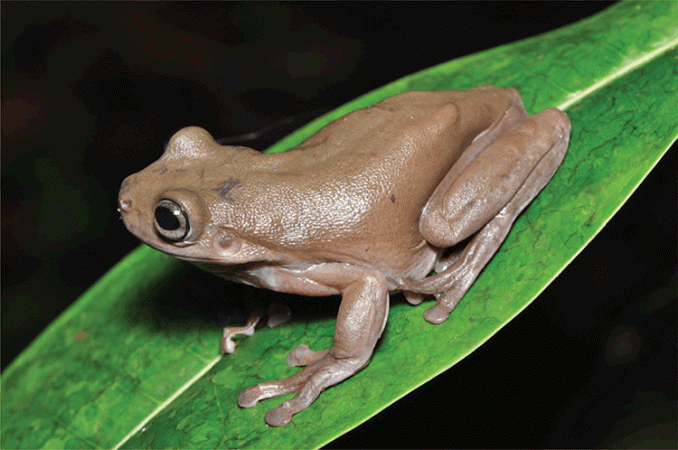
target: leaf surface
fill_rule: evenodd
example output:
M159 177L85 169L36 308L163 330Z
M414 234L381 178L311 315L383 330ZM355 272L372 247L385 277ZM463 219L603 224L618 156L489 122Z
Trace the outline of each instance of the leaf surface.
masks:
M507 240L445 324L433 327L421 317L430 300L415 308L397 299L392 304L387 328L369 366L350 379L324 392L312 407L294 417L290 425L277 429L264 425L263 413L288 398L267 400L250 409L238 409L235 399L243 388L261 381L284 378L300 370L285 366L286 354L301 342L317 350L331 346L335 318L293 322L277 329L263 329L239 343L237 352L223 359L218 353L219 329L188 321L179 325L148 308L153 299L168 295L185 295L188 301L200 302L199 293L177 291L185 265L142 245L111 270L37 338L2 375L2 448L52 448L67 447L184 448L251 447L257 448L318 447L353 428L468 355L526 307L591 240L626 200L678 136L675 111L678 100L678 3L620 3L591 18L554 32L445 63L399 80L340 107L279 142L269 151L282 151L297 144L329 122L353 110L408 90L462 90L483 84L518 88L530 114L554 105L566 110L572 122L571 148L556 176L516 222Z

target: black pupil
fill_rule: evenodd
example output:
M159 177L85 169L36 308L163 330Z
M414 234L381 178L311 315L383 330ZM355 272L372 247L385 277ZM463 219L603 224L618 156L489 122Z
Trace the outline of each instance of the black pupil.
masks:
M179 219L175 216L171 210L165 207L160 206L155 209L155 217L158 224L162 229L170 231L179 229L181 225Z

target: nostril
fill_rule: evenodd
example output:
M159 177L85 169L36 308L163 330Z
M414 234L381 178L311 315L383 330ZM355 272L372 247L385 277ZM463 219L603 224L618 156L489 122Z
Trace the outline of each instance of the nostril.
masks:
M118 204L118 211L121 212L128 212L130 209L132 205L132 201L127 199L119 199Z

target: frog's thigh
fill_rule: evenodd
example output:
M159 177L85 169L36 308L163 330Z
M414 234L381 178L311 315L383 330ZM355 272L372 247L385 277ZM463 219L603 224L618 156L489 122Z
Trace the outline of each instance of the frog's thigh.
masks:
M450 247L460 242L476 232L501 210L527 181L529 175L536 165L556 144L564 139L566 143L569 135L569 121L566 115L558 110L551 108L529 117L515 125L496 139L474 158L456 178L443 195L433 196L425 207L420 220L420 231L428 242L439 247ZM529 182L541 183L540 179Z
M444 321L473 283L482 269L487 264L504 240L516 218L546 185L562 162L568 146L570 129L570 123L564 113L556 110L547 110L534 116L540 120L547 120L551 123L557 123L552 146L539 161L510 201L473 237L464 249L461 257L449 268L438 276L434 284L440 283L439 290L443 292L437 297L436 305L425 312L425 319L433 323L439 323Z
M310 406L323 390L344 380L357 372L366 365L385 326L388 310L388 286L383 276L376 273L368 273L347 286L342 292L342 300L335 327L334 344L327 352L318 352L308 358L310 363L305 369L284 380L267 382L245 389L238 398L239 406L250 407L263 399L296 392L296 396L282 405L267 412L266 420L270 425L279 426L284 425L291 420L292 415ZM306 356L306 348L298 349L292 353L299 352L303 360Z

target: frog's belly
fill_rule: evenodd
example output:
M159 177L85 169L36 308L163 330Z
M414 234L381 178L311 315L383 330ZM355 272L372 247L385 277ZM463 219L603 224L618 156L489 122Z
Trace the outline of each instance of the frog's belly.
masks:
M368 263L370 267L384 274L389 279L395 279L402 278L414 280L422 279L430 274L434 266L439 259L443 249L439 249L430 245L424 241L420 247L412 250L393 253L386 253L375 261Z
M279 265L266 263L251 263L239 265L221 265L216 263L194 262L192 263L204 270L231 281L281 292L313 296L323 296L340 295L343 288L352 283L351 278L356 280L368 272L382 274L386 280L389 290L394 290L398 288L397 280L403 278L417 281L429 274L433 266L438 259L439 253L435 248L425 243L412 255L402 255L398 258L368 261L355 259L345 254L340 260L327 259L327 262L303 263Z
M280 292L312 296L322 296L341 295L341 290L314 280L313 272L325 264L302 263L291 266L280 266L258 263L230 266L211 263L194 262L194 264L202 269L228 280L248 285L272 290Z
M366 241L357 242L354 246L343 246L341 251L334 250L314 253L312 258L318 261L325 261L339 263L346 263L359 267L364 267L384 275L388 282L390 289L397 289L397 284L392 285L392 280L401 279L419 280L429 275L445 250L432 246L422 238L417 245L397 246L387 245L382 241L377 244Z

